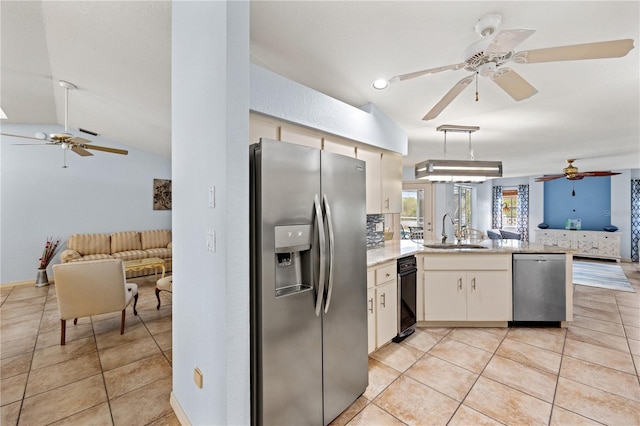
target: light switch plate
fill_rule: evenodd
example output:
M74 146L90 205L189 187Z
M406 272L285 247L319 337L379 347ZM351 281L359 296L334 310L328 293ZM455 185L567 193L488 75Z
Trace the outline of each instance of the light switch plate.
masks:
M201 389L203 386L203 375L199 368L195 368L194 371L194 383L195 383L197 387Z

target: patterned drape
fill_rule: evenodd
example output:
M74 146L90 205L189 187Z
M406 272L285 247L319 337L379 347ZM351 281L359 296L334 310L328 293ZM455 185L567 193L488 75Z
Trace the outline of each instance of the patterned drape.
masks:
M502 186L494 186L493 189L492 219L492 229L502 229Z
M518 185L518 194L517 217L517 229L520 234L522 241L529 241L529 185Z
M636 179L632 179L631 182L631 259L635 262L639 261L639 249L638 244L640 240L640 180Z

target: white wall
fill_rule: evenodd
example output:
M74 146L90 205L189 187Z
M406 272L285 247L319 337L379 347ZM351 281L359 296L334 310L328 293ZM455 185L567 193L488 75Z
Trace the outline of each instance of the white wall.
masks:
M173 275L174 279L173 308L173 401L193 425L249 424L250 420L249 353L249 253L248 216L249 186L248 182L249 96L249 2L220 1L216 2L172 2L172 109L173 211ZM205 244L207 230L215 231L216 251L208 251ZM203 389L197 388L193 381L194 367L203 372ZM208 207L209 187L215 187L216 208Z
M97 151L90 157L81 157L68 150L66 154L68 168L62 168L64 152L59 146L13 145L21 143L39 142L4 136L0 138L0 282L4 284L35 279L37 266L47 237L58 237L65 242L74 233L107 233L130 230L171 229L171 211L153 211L153 178L171 179L171 159L134 149L100 137L87 136L94 144L129 150L129 154L125 156ZM1 132L22 135L33 136L37 132L53 133L63 131L63 127L56 125L3 124ZM51 265L59 262L57 255L48 268L48 277L53 280ZM76 129L71 129L72 134L80 134Z
M250 107L253 111L302 125L328 133L406 155L408 150L408 137L405 130L379 110L376 106L370 103L358 108L349 105L265 69L255 64L251 64L251 84Z

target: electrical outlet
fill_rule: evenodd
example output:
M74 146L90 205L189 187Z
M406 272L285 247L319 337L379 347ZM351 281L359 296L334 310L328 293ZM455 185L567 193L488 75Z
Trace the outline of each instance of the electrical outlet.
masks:
M203 375L199 368L195 368L194 371L194 383L195 383L197 387L201 389L203 386Z
M375 231L378 232L382 232L384 229L384 223L380 222L379 222L375 224Z

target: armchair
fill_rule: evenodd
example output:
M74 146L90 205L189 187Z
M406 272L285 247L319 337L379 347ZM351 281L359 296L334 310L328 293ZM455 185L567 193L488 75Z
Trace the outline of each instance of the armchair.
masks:
M61 345L65 345L66 320L74 318L74 325L77 324L77 318L90 316L119 311L122 311L120 334L124 334L126 308L134 299L133 312L137 315L136 306L138 297L137 284L126 283L123 261L119 259L108 259L80 262L74 262L54 265L53 268L55 285L61 322Z

